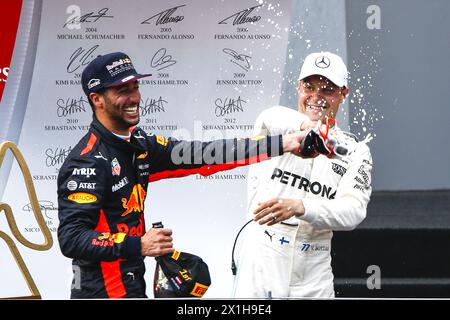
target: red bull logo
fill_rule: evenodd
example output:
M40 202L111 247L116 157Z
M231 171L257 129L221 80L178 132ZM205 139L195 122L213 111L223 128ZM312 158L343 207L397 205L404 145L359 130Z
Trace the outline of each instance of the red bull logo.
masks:
M122 204L124 209L126 209L126 211L120 216L125 216L133 212L139 212L137 213L143 212L144 208L144 203L146 195L146 191L144 190L140 184L136 184L133 188L129 198L130 199L122 198Z
M122 243L124 240L126 235L125 233L121 233L111 234L108 232L104 232L106 233L102 233L96 238L98 239L93 238L91 244L95 246L106 247L113 246L115 242L116 243Z
M115 234L111 234L108 232L104 232L106 233L101 233L101 235L96 239L101 240L105 240L112 241L115 243L119 243L123 242L124 239L126 234L120 232Z
M125 223L121 223L116 226L119 233L127 234L131 236L143 236L145 232L144 233L145 228L144 223L144 217L142 213L141 214L139 220L139 225L137 226L129 226Z
M104 239L111 241L112 239L111 234L109 233L101 233L100 237L99 235L97 239L100 240L106 240Z

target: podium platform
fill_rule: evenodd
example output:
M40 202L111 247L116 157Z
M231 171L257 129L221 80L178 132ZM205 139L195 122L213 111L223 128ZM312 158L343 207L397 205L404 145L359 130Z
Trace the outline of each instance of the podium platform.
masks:
M335 277L335 289L337 297L412 298L450 298L450 190L438 190L440 191L382 192L373 193L366 220L355 230L348 232L334 232L332 247L333 260L332 264ZM381 274L381 289L368 289L367 280L374 272L367 272L368 266L378 266Z

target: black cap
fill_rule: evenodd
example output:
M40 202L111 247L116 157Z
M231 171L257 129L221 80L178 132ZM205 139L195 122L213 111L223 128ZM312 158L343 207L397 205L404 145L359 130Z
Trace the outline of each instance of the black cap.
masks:
M155 298L172 298L195 297L202 297L210 286L211 282L208 266L201 258L195 255L175 250L172 254L156 257L157 263L155 271L154 284L154 294Z
M81 81L83 90L88 97L91 92L97 92L101 89L121 85L147 76L151 76L151 74L139 74L135 69L128 55L121 52L116 52L98 56L88 64L82 72Z

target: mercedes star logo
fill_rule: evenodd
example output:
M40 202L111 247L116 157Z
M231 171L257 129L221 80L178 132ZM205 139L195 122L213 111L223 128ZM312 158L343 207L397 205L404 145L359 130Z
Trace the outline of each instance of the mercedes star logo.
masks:
M328 68L330 65L330 61L328 57L324 56L319 56L315 61L315 65L319 68L323 68L321 69Z

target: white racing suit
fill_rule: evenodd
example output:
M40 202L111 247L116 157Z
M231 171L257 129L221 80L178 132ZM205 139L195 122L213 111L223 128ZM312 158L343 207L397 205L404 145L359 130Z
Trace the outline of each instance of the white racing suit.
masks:
M287 154L249 167L248 184L248 219L254 218L253 212L260 203L275 198L302 199L306 214L298 218L294 217L272 226L262 226L252 222L246 229L237 264L237 274L235 279L234 296L240 298L276 298L297 297L334 298L333 275L331 265L331 246L332 230L352 230L364 219L371 192L371 177L372 161L370 151L366 143L357 142L354 136L337 129L336 137L355 150L343 158L331 158L321 155L313 159L303 159L291 154ZM263 111L255 123L254 135L287 133L298 129L307 116L286 107L276 106Z

